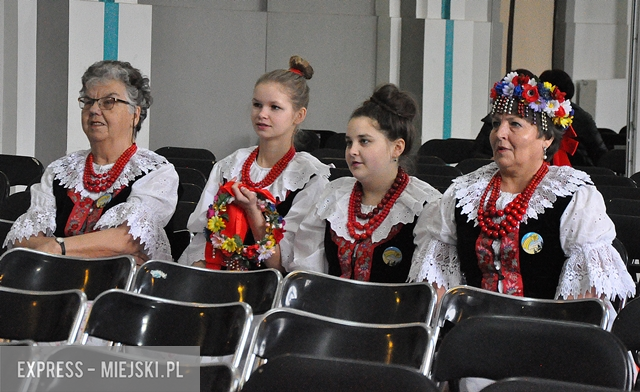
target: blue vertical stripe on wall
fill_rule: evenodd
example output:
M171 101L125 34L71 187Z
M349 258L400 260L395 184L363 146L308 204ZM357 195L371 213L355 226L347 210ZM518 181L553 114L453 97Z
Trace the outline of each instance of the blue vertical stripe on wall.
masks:
M452 95L453 73L453 50L454 28L454 22L450 18L450 0L442 0L441 17L446 20L445 41L444 68L444 81L443 104L443 139L447 139L451 137L452 119Z
M103 60L118 60L118 46L119 14L119 4L114 2L114 0L100 0L105 3L104 6L104 45Z

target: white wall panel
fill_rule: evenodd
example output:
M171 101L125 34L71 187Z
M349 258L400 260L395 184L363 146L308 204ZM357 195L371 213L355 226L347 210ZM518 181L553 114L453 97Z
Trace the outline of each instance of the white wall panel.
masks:
M345 133L348 119L352 111L372 94L376 81L376 16L274 13L269 13L267 36L267 70L287 67L289 56L297 54L308 60L315 70L315 74L309 82L310 90L310 103L307 118L301 127L311 129L327 129Z

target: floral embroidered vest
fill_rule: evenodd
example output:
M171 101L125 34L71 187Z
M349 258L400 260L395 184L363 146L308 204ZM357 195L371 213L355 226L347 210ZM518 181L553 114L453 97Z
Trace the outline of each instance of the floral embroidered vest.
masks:
M76 206L76 202L69 195L69 189L64 187L60 184L60 180L55 179L53 183L53 191L56 201L56 229L54 233L55 236L65 237L65 230L70 217ZM126 201L131 192L131 188L138 179L144 176L144 174L137 177L126 186L121 189L102 209L97 218L102 215L111 208ZM86 219L89 213L89 204L85 208L81 207L75 209L75 213L81 215L77 218ZM86 230L78 229L84 233ZM94 203L88 203L93 205Z
M414 239L413 231L417 220L417 216L412 222L404 225L401 224L395 225L390 234L392 237L371 245L370 239L366 240L359 246L374 246L372 259L369 265L370 270L369 281L373 282L394 283L405 283L411 266L412 259L416 246L413 241ZM335 242L348 241L337 236L331 229L330 222L326 221L325 241L324 241L326 257L329 265L329 275L342 276L342 271L340 263L339 245ZM401 258L397 264L392 263L388 263L389 257L383 255L391 248L395 248L400 251Z
M539 214L537 219L529 218L526 224L520 225L518 242L519 246L520 270L522 276L525 296L535 298L550 299L554 298L563 266L566 259L559 240L560 228L560 220L571 199L571 195L566 197L558 197L553 208L546 208L543 214ZM467 222L467 216L462 214L460 208L456 206L455 215L458 242L457 246L460 268L467 285L481 287L482 272L478 266L478 261L475 250L475 244L480 232L479 226L474 226L475 221ZM542 237L543 243L540 253L530 254L523 250L522 238L530 233L537 233Z

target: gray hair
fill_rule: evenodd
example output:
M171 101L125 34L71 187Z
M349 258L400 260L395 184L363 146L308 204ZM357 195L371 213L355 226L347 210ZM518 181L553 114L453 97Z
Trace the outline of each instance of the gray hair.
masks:
M153 101L150 91L149 78L143 76L140 70L134 67L128 62L113 60L104 60L92 64L85 72L82 77L82 88L79 93L84 95L87 89L95 85L114 80L119 80L125 85L126 89L127 99L136 106L141 108L139 121L134 130L134 136L137 136L143 122ZM134 109L130 108L132 114Z

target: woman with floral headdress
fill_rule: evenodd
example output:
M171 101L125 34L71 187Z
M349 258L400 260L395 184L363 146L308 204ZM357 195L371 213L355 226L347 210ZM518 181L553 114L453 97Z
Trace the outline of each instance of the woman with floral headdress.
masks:
M413 121L418 111L415 100L392 84L385 84L376 89L372 96L353 112L347 126L345 157L352 175L333 180L302 222L295 243L293 269L315 270L348 279L377 282L405 282L414 257L420 245L424 243L425 223L429 217L424 214L425 206L442 195L429 184L407 174L403 168L405 160L418 136Z
M493 291L525 297L566 299L596 297L612 299L629 297L635 295L635 285L620 256L611 244L616 235L614 225L606 214L604 201L587 174L567 166L551 166L547 163L558 149L564 132L570 127L573 113L571 103L556 86L529 76L512 72L496 83L491 90L493 105L491 113L493 129L490 136L494 162L453 181L434 210L428 223L429 236L433 237L412 266L409 279L432 282L440 292L457 285L465 284Z

